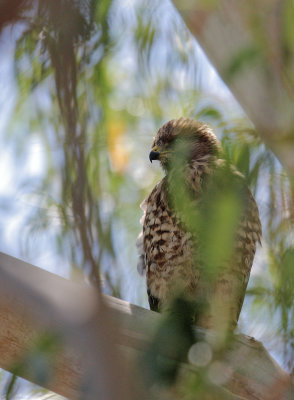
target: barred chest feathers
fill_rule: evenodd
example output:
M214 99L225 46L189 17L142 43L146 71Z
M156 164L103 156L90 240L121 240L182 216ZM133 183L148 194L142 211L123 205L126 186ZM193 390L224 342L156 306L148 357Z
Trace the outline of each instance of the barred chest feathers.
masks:
M168 179L172 179L172 175L164 178L156 185L147 199L145 205L145 214L143 228L143 249L145 254L146 276L150 306L157 310L161 307L163 301L167 301L170 295L174 294L177 286L179 290L184 288L193 295L196 289L199 276L199 272L193 263L195 264L195 240L190 233L183 230L179 219L174 211L170 208L168 200ZM203 161L192 163L186 176L187 184L192 187L195 193L201 193L202 189L202 178L204 174L210 173L210 166Z

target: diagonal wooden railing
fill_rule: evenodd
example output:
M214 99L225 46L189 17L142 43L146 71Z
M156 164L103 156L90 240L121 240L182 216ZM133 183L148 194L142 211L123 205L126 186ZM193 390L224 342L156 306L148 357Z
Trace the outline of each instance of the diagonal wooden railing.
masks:
M99 299L95 291L90 287L70 281L0 252L0 367L5 369L48 389L71 399L131 399L144 398L143 391L140 387L140 373L136 370L136 380L133 379L133 371L136 355L142 352L150 341L160 319L160 315L156 313L109 296ZM238 335L231 349L225 356L225 364L230 376L221 390L226 392L227 398L236 399L271 399L274 392L276 400L289 400L294 398L294 388L290 377L275 362L260 343L249 337ZM198 369L192 365L182 366L194 375Z
M12 372L33 382L71 399L96 399L97 394L104 399L122 398L127 400L138 398L134 386L128 376L128 369L124 361L112 344L124 341L124 333L118 331L122 326L118 320L122 315L127 320L130 314L125 305L113 299L111 309L105 305L107 298L103 301L91 287L75 283L2 253L0 253L0 367ZM137 310L135 305L128 310ZM127 335L130 339L133 335Z

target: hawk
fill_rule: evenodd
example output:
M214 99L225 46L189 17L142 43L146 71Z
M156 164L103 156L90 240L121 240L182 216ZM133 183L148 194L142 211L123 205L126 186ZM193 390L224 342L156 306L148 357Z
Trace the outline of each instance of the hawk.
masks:
M165 173L164 177L154 188L141 205L144 214L141 220L143 229L137 240L139 254L138 271L146 274L148 298L151 310L160 311L166 308L173 297L180 294L191 300L204 304L203 312L198 315L197 324L203 328L216 329L236 326L243 302L257 244L261 239L261 226L258 208L242 174L233 166L223 159L221 145L210 127L203 123L190 119L181 118L169 121L162 126L154 139L149 157L151 162L155 159L159 161ZM222 254L221 248L216 254L207 254L215 248L209 245L214 239L214 235L202 234L206 219L213 226L223 229L223 235L229 235L231 250ZM225 200L225 207L230 207L232 194L237 201L237 206L227 213L230 223L218 221L219 215L213 210L218 207L221 199ZM209 277L209 266L205 260L207 255L215 261L213 278ZM236 215L235 219L230 218L230 212ZM228 199L222 196L228 194ZM232 227L230 232L227 225Z

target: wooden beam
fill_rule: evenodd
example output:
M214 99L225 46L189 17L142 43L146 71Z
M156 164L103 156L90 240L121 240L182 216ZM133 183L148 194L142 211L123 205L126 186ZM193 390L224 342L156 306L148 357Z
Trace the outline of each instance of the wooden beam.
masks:
M294 158L292 154L294 139L294 115L293 111L294 93L293 81L288 71L293 71L293 45L285 42L284 28L286 23L285 16L290 10L285 10L286 6L294 11L293 3L276 0L256 2L233 0L212 0L208 1L178 0L172 0L189 28L222 78L226 83L255 126L265 142L270 146L290 173L294 176Z
M126 400L141 398L128 375L128 365L112 344L119 342L116 336L123 337L119 332L116 317L104 304L94 289L85 285L75 283L2 253L0 253L0 367L5 369L48 389L71 399L92 399L101 398L109 400L122 397ZM114 300L114 308L120 314L120 304Z
M119 398L128 399L144 398L139 384L135 387L134 382L139 383L139 376L136 370L136 380L129 378L127 368L132 369L131 361L123 362L123 353L132 353L133 357L149 343L160 321L160 315L153 312L112 297L104 296L102 302L91 287L70 281L0 252L0 367L16 373L24 378L71 399L94 399L98 398L109 399ZM271 393L278 393L274 399L285 400L293 399L294 391L291 379L275 362L260 343L249 337L237 335L231 349L223 359L223 367L228 377L220 390L227 392L227 398L236 399L271 399ZM197 373L197 368L193 364L182 367L191 374ZM213 340L213 333L206 333L207 341ZM45 343L49 348L51 353L46 353Z

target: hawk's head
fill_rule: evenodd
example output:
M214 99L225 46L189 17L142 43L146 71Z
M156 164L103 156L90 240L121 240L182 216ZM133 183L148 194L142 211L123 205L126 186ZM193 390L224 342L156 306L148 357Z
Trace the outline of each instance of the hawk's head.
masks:
M210 128L206 124L190 119L181 118L172 120L163 125L158 131L152 145L152 149L149 155L150 161L155 160L159 160L164 169L167 169L174 157L180 156L185 159L188 163L195 160L208 159L212 156L217 156L219 153L221 148L220 143Z

